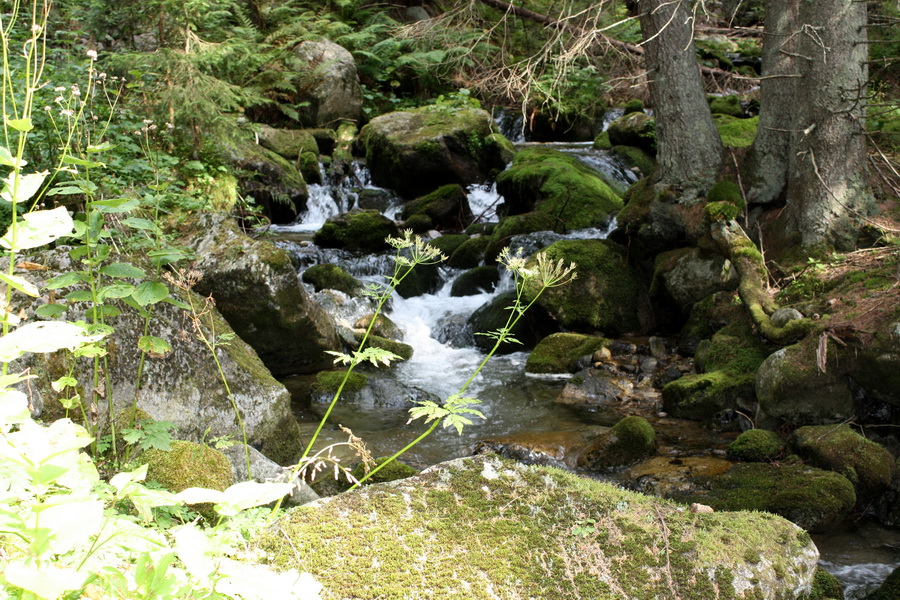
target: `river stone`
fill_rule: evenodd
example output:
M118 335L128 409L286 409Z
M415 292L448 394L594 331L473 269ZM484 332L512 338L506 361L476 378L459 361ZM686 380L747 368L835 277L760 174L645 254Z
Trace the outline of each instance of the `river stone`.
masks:
M288 160L295 161L304 153L312 153L318 156L319 152L318 144L313 134L306 130L276 128L266 125L259 125L258 135L260 144L279 155Z
M527 464L551 466L573 469L576 467L578 458L590 438L596 436L590 431L552 431L548 432L526 432L488 438L477 443L472 455L495 454Z
M884 447L865 438L847 425L826 425L822 426L807 426L799 428L793 432L789 440L789 445L792 451L814 466L835 471L844 475L854 484L859 497L869 497L881 491L891 483L895 460L892 454Z
M406 221L415 216L426 216L433 228L443 231L450 230L463 230L472 222L472 214L466 190L460 184L448 184L405 204L401 214L401 219Z
M780 308L773 312L770 318L773 326L777 328L782 328L792 321L803 319L803 314L798 310L791 308Z
M631 112L611 122L608 127L609 139L613 146L619 145L636 147L655 155L656 151L656 135L654 118L642 112Z
M874 337L861 347L855 345L843 352L844 356L855 354L857 359L851 376L872 395L886 402L900 406L900 314L894 314L888 319L883 320L876 326Z
M310 127L333 127L341 120L358 121L362 116L362 92L355 62L351 53L337 44L324 38L314 41L303 41L294 50L295 55L308 66L303 74L301 101L309 102L308 106L299 109L301 122Z
M776 351L763 361L757 372L755 380L757 398L761 415L775 423L790 423L798 425L809 425L828 424L852 419L855 415L853 398L846 377L830 369L824 374L818 370L814 340L807 339L799 343Z
M246 446L241 443L236 443L220 451L228 457L231 464L234 482L242 482L252 480L260 483L271 482L281 483L289 480L292 469L291 467L283 467L272 461L251 446ZM319 495L302 480L296 479L291 493L285 497L283 505L288 506L301 505L319 499ZM246 452L249 452L252 477L248 476Z
M198 236L188 241L197 256L194 266L204 276L196 286L198 293L213 296L218 309L242 339L252 346L272 373L277 376L312 372L326 368L331 364L331 358L326 352L340 349L333 321L309 296L303 287L287 252L264 240L254 240L241 233L231 219L221 214L204 214L199 217L194 230Z
M426 194L443 185L480 183L488 179L492 171L504 168L510 155L503 141L494 134L495 125L489 113L481 109L463 108L450 110L432 107L425 107L415 110L389 113L374 118L360 131L359 141L376 185L396 190L405 197L414 197Z
M604 369L585 369L570 379L555 399L555 403L582 406L615 406L633 394L634 386L631 380L625 377L618 377Z
M601 434L589 442L578 458L577 463L578 467L598 471L625 467L646 458L655 452L656 446L656 437L653 427L645 418L638 416L629 416L622 419L608 431Z
M731 262L719 254L705 251L695 247L663 252L656 257L653 292L664 293L685 313L690 307L715 292L736 289L739 277Z
M500 280L500 274L498 268L493 265L486 265L471 269L459 275L453 282L450 293L451 297L475 295L494 291Z
M807 534L782 518L762 513L691 514L686 508L548 467L528 466L491 456L458 459L431 467L417 476L395 482L374 485L292 509L276 525L262 532L255 542L278 566L306 570L324 585L322 600L418 597L481 600L501 598L749 598L792 600L810 588L819 554Z
M574 373L583 368L584 357L593 355L603 349L609 341L600 337L571 333L554 333L542 339L528 356L525 367L526 373L539 374L563 374Z
M516 298L516 292L502 292L474 311L467 321L475 335L474 343L481 350L486 352L491 350L496 342L496 338L476 334L494 332L506 327L510 313L509 307L513 306ZM519 344L507 342L498 347L497 352L501 354L507 354L533 348L539 340L557 330L556 325L539 306L532 306L511 330L511 336L520 342Z
M116 330L107 341L108 353L106 359L109 387L103 384L100 393L112 400L115 414L130 408L135 400L140 410L155 421L169 421L175 425L175 438L196 442L212 437L242 438L242 433L226 389L210 351L195 332L190 313L166 301L154 305L148 333L167 341L172 347L171 353L161 356L148 355L144 361L140 387L136 389L136 375L141 357L137 344L144 332L144 319L126 305L118 304L123 314L106 320ZM217 357L243 421L249 442L275 461L285 463L295 460L300 443L298 423L291 410L291 398L286 388L274 379L254 350L239 337L217 347ZM67 374L68 366L63 352L27 356L11 363L14 370L30 366L36 378L30 381L28 393L35 411L47 422L66 415L50 383ZM206 307L200 295L168 285L171 298L207 311L200 324L205 336L231 336L234 331L214 306ZM30 255L28 260L48 267L47 271L32 271L29 277L40 289L49 278L77 268L67 253L70 248L62 246ZM77 379L82 398L92 398L94 387L90 361L79 360L72 376ZM84 320L84 312L76 303L62 316L70 321ZM106 423L108 407L105 398L96 405L99 423ZM46 302L46 298L35 299L33 306ZM144 265L145 271L152 272L152 266Z
M239 190L243 196L251 196L265 211L274 224L290 224L306 209L309 194L307 184L295 163L262 146L249 141L236 144L229 151L229 157L240 175Z

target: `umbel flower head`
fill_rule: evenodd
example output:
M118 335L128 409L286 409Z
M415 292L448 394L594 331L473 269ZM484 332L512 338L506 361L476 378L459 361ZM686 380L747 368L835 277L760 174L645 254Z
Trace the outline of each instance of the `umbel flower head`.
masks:
M422 264L435 264L443 261L447 259L446 255L436 248L428 244L418 235L413 235L412 230L406 229L401 237L388 236L386 240L389 245L395 248L399 251L404 250L408 251L409 256L401 255L397 257L398 262L406 266L410 266Z
M533 258L532 262L524 257L522 248L519 248L514 254L508 247L503 249L498 257L498 261L502 264L516 276L528 280L534 279L537 285L546 288L563 286L577 278L576 263L570 262L567 266L562 259L555 261L549 258L545 252L539 252Z

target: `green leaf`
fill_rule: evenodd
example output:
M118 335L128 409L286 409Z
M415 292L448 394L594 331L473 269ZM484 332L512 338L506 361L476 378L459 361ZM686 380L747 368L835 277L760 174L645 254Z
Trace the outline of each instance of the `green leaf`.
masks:
M33 124L31 118L12 119L6 118L6 124L16 130L25 133L30 132L33 128Z
M44 564L40 566L29 565L19 560L12 560L5 566L4 577L7 583L32 593L39 598L55 599L60 597L65 592L79 589L84 585L86 577L74 569L51 564Z
M89 302L93 300L93 296L89 290L76 290L65 295L66 301L73 302Z
M12 155L7 147L0 145L0 164L11 167L16 167L16 158ZM23 160L19 167L20 168L26 164Z
M159 231L159 227L151 220L135 217L129 217L122 220L121 223L134 229L152 231L154 232Z
M150 304L154 304L163 300L168 296L169 292L167 287L161 283L157 282L145 282L138 285L131 297L141 306L144 307Z
M142 336L138 342L138 348L144 352L153 355L165 355L172 351L172 347L167 341L157 337L151 336Z
M169 303L175 306L184 310L191 310L190 305L184 302L171 297L170 297L163 300L163 302Z
M105 166L103 162L90 161L78 158L70 155L67 155L62 158L62 163L80 166L90 169L93 168L100 168Z
M108 141L106 141L96 145L89 145L86 150L89 153L98 153L107 151L115 148L117 146Z
M146 274L144 270L127 263L117 262L104 266L100 271L101 273L107 276L115 278L142 278L146 276Z
M83 344L102 339L103 335L88 335L84 328L75 324L55 321L45 321L28 323L0 339L0 362L8 362L20 357L26 352L51 352L65 348L71 349Z
M35 309L35 313L39 316L46 319L54 319L62 315L67 309L67 307L63 305L54 303L47 303Z
M108 318L113 318L121 315L121 310L114 306L100 305L87 310L85 314L87 318L96 321L102 321Z
M119 199L98 200L92 202L90 206L94 209L106 214L111 213L123 213L128 212L139 206L140 202L134 198L117 198Z
M6 283L13 288L18 290L30 296L35 297L39 297L39 291L37 287L26 279L20 276L10 275L0 272L0 280Z
M46 282L45 289L52 290L70 286L87 281L87 277L82 273L73 271L55 277Z
M51 210L42 210L25 214L15 228L11 227L0 240L0 246L15 251L40 247L48 244L64 236L70 235L73 231L73 222L64 206Z
M101 288L98 292L98 301L102 302L110 298L116 299L127 297L134 293L136 286L129 284L112 284Z

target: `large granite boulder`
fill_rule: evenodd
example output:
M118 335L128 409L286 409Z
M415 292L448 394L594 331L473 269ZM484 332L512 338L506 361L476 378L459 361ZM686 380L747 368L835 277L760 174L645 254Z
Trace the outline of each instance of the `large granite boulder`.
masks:
M194 289L203 295L213 295L218 309L242 339L252 346L272 373L278 376L317 371L328 367L332 361L326 351L339 350L339 344L333 321L309 296L303 287L287 252L267 241L251 239L239 231L233 221L223 215L207 214L199 217L195 230L200 234L189 242L197 257L193 265L203 276Z
M300 122L309 127L333 127L343 120L356 121L362 117L362 92L355 62L351 53L336 43L324 39L303 42L294 49L294 54L307 65L301 77L301 87L300 100L310 103L300 110Z
M491 173L504 168L512 153L507 141L494 131L494 123L489 113L480 109L466 108L454 109L426 107L414 110L389 113L372 119L360 132L359 141L376 184L396 190L403 196L414 197L426 194L443 185L454 183L463 185L482 182L488 179Z
M657 138L654 118L642 112L631 112L611 122L608 128L609 142L614 146L627 146L636 147L652 154L656 153Z
M248 442L275 461L285 463L295 460L301 444L299 426L291 410L291 398L285 387L274 379L254 350L239 337L234 337L232 328L213 306L206 306L203 296L168 284L169 299L195 307L205 315L194 326L191 313L168 302L155 303L146 333L144 318L128 306L109 300L109 308L122 312L117 317L107 313L106 322L115 329L106 342L105 375L95 387L91 359L76 360L72 374L78 382L76 389L89 405L88 412L95 412L94 420L105 430L110 402L115 413L131 408L133 403L152 420L173 422L175 438L196 442L215 437L242 439L240 420L246 429ZM69 372L69 365L63 351L51 354L28 355L12 363L13 370L30 367L36 378L30 381L29 397L36 412L47 421L65 416L66 412L51 384ZM62 248L37 253L28 259L49 268L45 271L34 271L29 278L41 287L51 277L79 268ZM144 334L166 340L172 349L170 353L152 352L143 357L137 343ZM222 370L221 377L210 350L199 338L196 326L209 338L230 339L228 343L218 345L216 355ZM85 318L85 304L70 303L60 317L72 321ZM240 416L236 415L222 377L226 379ZM46 295L34 301L33 308L51 299ZM68 293L79 288L64 288L51 293ZM77 408L68 415L81 415ZM136 380L140 363L141 379Z
M604 226L623 206L621 198L604 182L599 173L572 156L557 150L541 148L534 148L521 151L517 154L511 167L497 177L497 191L506 199L501 208L506 217L535 213L545 217L549 224L543 228L562 231Z
M294 509L258 537L255 543L282 567L302 567L323 584L322 599L354 598L359 599L418 597L482 600L501 598L729 598L791 600L810 589L819 553L806 533L784 519L766 513L727 513L693 514L684 507L548 467L533 467L487 455L444 462L408 479L370 486Z

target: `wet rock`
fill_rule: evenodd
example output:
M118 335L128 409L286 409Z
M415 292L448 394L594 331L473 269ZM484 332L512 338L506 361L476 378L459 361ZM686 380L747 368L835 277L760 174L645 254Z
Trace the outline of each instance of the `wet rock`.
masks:
M661 253L656 257L653 284L656 295L663 295L673 301L681 311L685 311L704 298L718 291L737 289L738 275L730 261L719 254L705 251L698 248L683 248Z
M638 331L641 327L639 315L639 283L636 275L626 263L626 249L606 240L565 240L553 244L545 250L547 257L553 261L563 260L563 264L575 263L578 277L566 285L545 290L538 299L537 304L545 309L563 328L584 332L600 331L609 336ZM525 290L526 297L531 299L537 292L537 283L531 279Z
M229 322L239 336L254 348L271 372L277 376L316 371L328 365L330 360L325 352L339 349L338 340L332 320L309 296L298 280L297 273L287 252L266 241L252 239L239 232L233 221L222 215L207 214L200 216L196 230L202 234L191 240L191 248L198 254L193 266L204 275L195 288L200 294L213 296L217 308Z
M462 588L471 600L505 597L566 598L603 596L628 598L679 597L711 598L722 595L791 600L812 582L818 554L808 536L784 519L759 513L693 514L680 507L554 469L524 465L494 457L473 457L436 465L409 479L371 486L292 510L277 525L257 537L257 545L281 565L307 570L324 585L323 598L353 597L358 598L399 597L412 594L449 597ZM380 571L391 574L390 578L371 577L372 556L378 556ZM295 552L297 540L305 541L302 555ZM353 523L366 522L363 536ZM342 564L339 573L332 566Z
M319 153L318 144L314 136L307 130L299 129L284 129L276 128L265 125L259 125L258 137L261 145L290 161L297 161L300 156L305 153L312 153L317 157Z
M304 92L299 99L309 104L299 108L301 122L312 127L331 127L342 120L357 121L362 117L362 92L355 62L349 51L331 41L322 38L314 41L304 41L294 49L294 53L309 70L303 73L303 84L301 88Z
M687 498L697 490L698 480L727 472L732 466L731 461L710 457L670 457L656 456L648 459L626 470L621 477L627 488L664 498L680 497Z
M525 367L526 373L539 374L574 373L580 370L583 357L593 355L600 351L607 342L604 338L571 333L556 333L543 338L529 355Z
M728 459L737 461L758 462L771 460L782 454L785 446L784 440L774 432L761 429L751 429L740 434L728 447Z
M631 112L610 123L608 130L610 143L614 146L618 145L638 147L652 154L656 153L656 140L655 121L652 117L642 112Z
M622 200L602 179L597 172L580 162L577 158L556 150L541 148L533 148L520 151L510 167L497 177L497 191L506 199L502 209L507 217L533 213L551 218L551 225L542 229L561 231L604 226L622 206Z
M892 571L890 575L885 580L873 593L865 597L865 600L893 600L900 597L900 566Z
M361 210L357 209L329 218L326 222L314 235L314 241L318 246L328 248L338 248L360 252L379 252L390 248L386 241L387 236L398 237L399 229L395 223L376 210Z
M651 357L645 357L641 359L639 368L640 372L641 372L647 375L654 375L659 365L659 361L655 358Z
M302 282L311 284L314 288L316 292L326 289L338 290L350 296L357 296L362 292L363 286L361 282L349 274L336 264L327 263L323 264L314 265L305 270L302 275Z
M607 432L601 434L589 442L578 458L577 465L581 468L592 470L605 470L624 467L644 459L655 452L656 440L654 429L645 418L637 416L630 416L622 419Z
M503 344L497 349L499 353L506 354L532 348L537 344L538 340L556 331L557 327L547 316L545 310L533 310L540 307L534 306L525 315L512 330L511 335L522 343L518 344L509 343ZM508 307L513 306L515 299L515 292L505 292L498 295L484 305L480 307L469 317L468 322L473 332L494 332L506 326L509 315ZM493 338L482 335L475 335L475 343L478 348L484 351L490 350L497 341Z
M854 484L858 497L869 497L884 489L891 483L895 459L884 447L863 437L847 425L803 426L794 431L789 440L791 450L814 466L832 470L845 476Z
M393 409L409 409L421 401L432 401L440 404L441 400L434 394L413 386L408 386L394 379L367 376L354 372L344 389L341 396L341 401L369 407L379 407ZM318 403L330 403L343 375L341 371L335 372L324 372L317 375L316 385L313 391L312 400Z
M459 276L453 283L451 290L451 297L455 297L480 294L493 291L499 282L500 276L499 269L495 266L481 266L467 271Z
M771 318L772 325L777 328L782 328L792 321L804 319L802 312L792 308L780 308L772 313Z
M555 400L556 403L583 406L615 406L631 395L634 389L633 382L628 378L615 375L607 371L595 369L586 369L570 379Z
M229 149L229 158L241 175L238 183L239 192L244 196L252 196L258 204L262 206L273 223L278 224L292 223L306 207L309 194L306 182L295 163L288 160L268 149L251 141L237 144Z
M472 219L472 214L465 188L458 184L450 184L441 187L421 197L407 203L404 207L401 216L402 220L407 220L416 215L425 215L436 230L462 230L469 225Z
M376 184L396 190L405 197L413 197L429 193L443 185L480 183L487 180L492 170L504 168L509 157L505 139L493 132L493 120L488 112L478 109L455 109L451 111L428 107L409 111L388 113L372 119L360 132L359 141Z
M648 341L651 355L653 357L660 360L666 359L668 356L665 339L655 336L651 336Z
M852 483L840 474L804 465L759 463L739 463L723 475L710 478L707 491L689 497L693 500L712 506L717 510L753 510L770 512L781 516L810 531L819 532L834 526L849 516L856 502L856 496Z
M589 432L527 432L495 437L480 441L475 447L473 454L478 455L494 453L506 458L529 464L574 468L580 455L588 442Z

